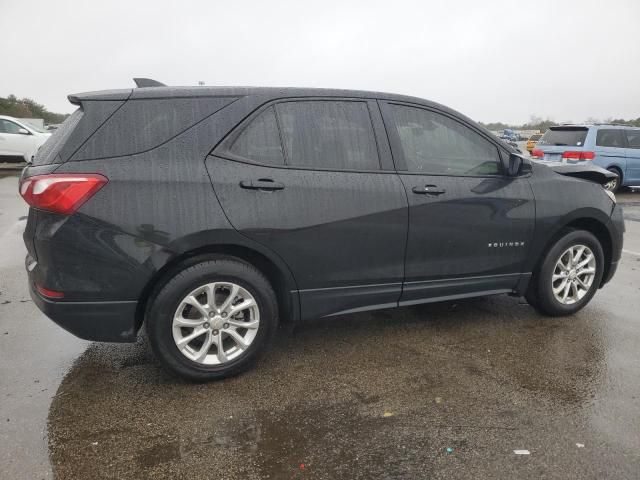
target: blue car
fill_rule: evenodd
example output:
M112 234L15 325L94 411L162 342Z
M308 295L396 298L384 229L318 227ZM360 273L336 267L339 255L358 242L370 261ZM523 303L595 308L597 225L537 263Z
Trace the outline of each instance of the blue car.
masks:
M545 162L560 162L569 164L590 162L614 173L619 177L608 182L604 187L615 193L622 186L640 185L640 128L622 125L602 124L593 125L563 125L550 127L538 142L531 155L534 160Z

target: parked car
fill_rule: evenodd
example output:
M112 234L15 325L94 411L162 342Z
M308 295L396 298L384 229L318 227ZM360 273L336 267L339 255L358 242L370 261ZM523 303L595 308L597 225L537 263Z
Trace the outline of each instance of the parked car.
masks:
M542 136L542 134L534 134L529 137L526 146L527 151L531 154L537 143Z
M605 187L614 193L622 186L640 185L640 128L623 125L595 124L593 125L565 125L550 127L539 141L536 147L532 152L532 157L538 160L548 162L559 162L580 164L589 163L602 167L616 174L617 177L608 182Z
M40 146L49 138L50 134L26 122L24 122L12 117L0 115L0 160L3 157L21 157L25 162L30 162Z
M520 140L519 139L519 135L512 130L510 129L505 129L503 132L502 136L500 138L507 142L514 143L515 143Z
M79 107L37 154L33 165L24 170L19 191L31 207L24 235L30 292L36 305L55 322L83 339L131 343L144 323L153 351L166 367L190 379L207 380L236 374L251 367L277 333L278 324L414 304L497 294L524 295L533 306L548 315L569 315L581 309L614 274L621 252L623 225L621 209L601 184L614 175L593 166L551 168L531 163L470 119L442 105L411 97L362 91L277 88L152 87L71 95L69 99Z

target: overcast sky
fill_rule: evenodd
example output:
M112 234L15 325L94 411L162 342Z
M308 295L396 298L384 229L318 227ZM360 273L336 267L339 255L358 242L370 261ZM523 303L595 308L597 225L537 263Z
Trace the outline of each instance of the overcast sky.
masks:
M512 1L336 1L163 1L57 1L0 0L0 96L30 97L56 112L70 112L75 108L66 101L68 93L133 86L132 77L150 77L171 85L194 85L203 80L208 85L310 86L375 90L414 95L443 103L479 121L526 122L532 114L557 121L582 121L588 118L640 118L640 0L538 0L525 3Z

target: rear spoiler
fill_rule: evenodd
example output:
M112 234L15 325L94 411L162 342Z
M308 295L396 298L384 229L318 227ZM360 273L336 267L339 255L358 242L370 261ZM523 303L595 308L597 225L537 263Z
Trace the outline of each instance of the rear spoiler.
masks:
M544 163L550 168L557 173L572 177L579 178L597 183L603 185L609 181L618 177L618 175L603 168L593 165L576 165L557 163Z
M74 105L81 106L82 102L86 100L105 101L124 100L128 100L132 93L133 89L121 89L117 90L106 90L68 95L67 99ZM166 87L166 85L153 79L143 78L134 78L137 88L152 87Z

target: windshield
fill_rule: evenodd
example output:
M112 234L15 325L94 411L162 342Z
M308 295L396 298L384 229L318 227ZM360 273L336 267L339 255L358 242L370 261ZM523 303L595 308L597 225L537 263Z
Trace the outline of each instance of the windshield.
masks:
M539 141L537 145L564 146L583 146L588 130L586 127L552 127L545 133Z
M531 142L532 141L538 141L542 136L542 134L535 134L530 137Z

